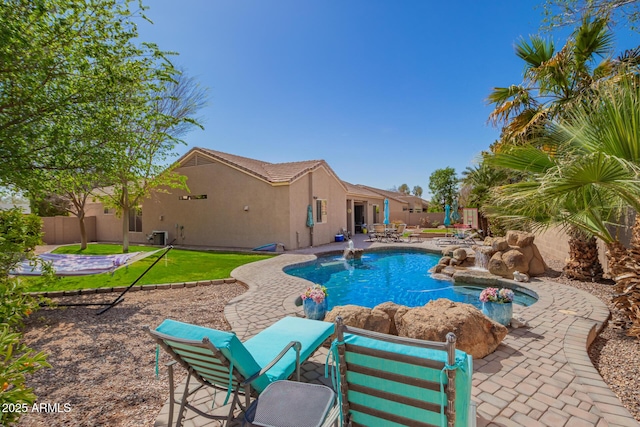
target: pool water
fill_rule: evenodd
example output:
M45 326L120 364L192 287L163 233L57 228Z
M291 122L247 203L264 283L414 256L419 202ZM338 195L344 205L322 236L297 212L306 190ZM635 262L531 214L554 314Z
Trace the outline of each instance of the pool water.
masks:
M285 273L326 286L328 291L328 309L342 305L353 304L372 308L379 304L389 301L411 307L422 306L431 300L445 298L458 302L468 303L480 308L482 304L479 300L479 295L484 287L479 285L463 284L454 285L452 281L434 279L428 271L437 264L440 256L423 252L413 251L366 251L361 260L345 260L342 255L332 255L322 256L312 262L286 268ZM515 303L526 306L533 304L537 299L516 290Z

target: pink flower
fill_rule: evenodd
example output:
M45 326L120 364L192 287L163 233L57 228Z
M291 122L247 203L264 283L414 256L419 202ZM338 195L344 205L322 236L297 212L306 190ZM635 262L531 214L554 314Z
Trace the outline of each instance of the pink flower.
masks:
M322 303L325 299L328 294L326 287L317 284L309 287L304 291L301 295L302 300L311 299L317 303Z
M507 288L503 288L499 290L496 288L489 287L484 289L481 293L479 298L481 302L511 303L514 299L515 295L513 291Z

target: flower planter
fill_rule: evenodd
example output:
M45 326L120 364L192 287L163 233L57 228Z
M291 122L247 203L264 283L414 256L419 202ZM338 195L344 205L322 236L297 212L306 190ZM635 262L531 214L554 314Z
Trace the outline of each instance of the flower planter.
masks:
M308 319L319 320L323 320L326 314L327 310L327 300L325 299L319 303L315 302L312 298L308 298L303 301L303 308L305 315Z
M486 316L499 323L507 327L510 324L513 313L513 303L483 302L482 311Z

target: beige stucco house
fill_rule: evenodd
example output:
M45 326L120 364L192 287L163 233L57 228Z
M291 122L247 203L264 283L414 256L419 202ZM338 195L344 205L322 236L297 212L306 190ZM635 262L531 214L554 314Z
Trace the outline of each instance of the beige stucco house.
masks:
M287 250L325 244L335 241L335 235L345 228L353 233L362 231L363 225L382 222L384 218L384 199L389 199L390 220L401 220L410 224L410 212L422 210L424 200L362 185L355 185L342 181L324 160L314 160L285 163L271 163L203 148L193 148L178 160L179 167L174 170L187 177L189 191L170 189L165 192L155 192L141 205L141 215L131 214L129 238L131 243L154 243L153 235L163 235L162 243L183 246L237 248L249 249L272 243L282 244ZM91 202L87 208L87 216L96 218L90 221L96 231L88 231L98 241L121 241L121 219L97 202ZM79 236L71 232L78 225L75 218L45 219L45 242L50 243L69 243L79 240ZM313 228L307 225L309 206L313 222ZM67 239L60 231L63 226L66 231Z
M271 243L282 243L288 250L333 242L339 230L347 226L344 211L346 200L346 186L324 160L316 160L276 164L201 148L194 148L181 158L176 172L186 176L189 192L174 189L168 194L156 193L143 204L143 229L148 232L155 230L168 231L168 241L180 245L252 248ZM309 205L312 211L313 227L307 226Z

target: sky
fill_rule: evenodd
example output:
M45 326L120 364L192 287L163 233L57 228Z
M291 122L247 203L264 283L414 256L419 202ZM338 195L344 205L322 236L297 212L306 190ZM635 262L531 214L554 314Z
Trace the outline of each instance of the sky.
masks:
M176 148L180 156L196 146L275 163L323 159L343 181L387 189L406 183L411 188L419 184L428 200L429 175L438 168L453 167L458 174L476 162L477 156L499 137L499 130L486 121L493 108L485 101L492 88L521 83L525 64L515 56L514 47L519 38L538 33L542 19L541 0L460 0L456 1L402 0L147 0L146 16L154 23L139 22L139 39L156 43L162 50L178 52L171 61L209 90L208 105L199 112L204 130L195 129L183 138L187 145ZM558 33L556 45L562 46L567 36ZM625 37L621 50L635 46Z

